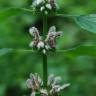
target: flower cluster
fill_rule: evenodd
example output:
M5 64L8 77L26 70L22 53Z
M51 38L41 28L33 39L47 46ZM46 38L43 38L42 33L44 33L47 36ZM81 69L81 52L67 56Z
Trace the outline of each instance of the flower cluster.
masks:
M56 33L56 28L57 27L53 26L51 27L50 27L47 35L44 41L42 38L42 36L40 36L38 29L34 27L30 28L29 31L30 35L34 37L32 41L29 45L31 48L37 48L38 50L42 50L45 54L47 50L54 49L56 48L56 37L57 39L60 35L61 37L62 32L61 31L57 32Z
M52 10L53 11L55 11L57 9L57 5L55 0L34 0L32 3L32 7L39 10L40 11L46 13L44 14L48 14L48 12Z
M61 91L70 86L70 84L69 83L62 85L60 85L61 77L57 76L56 78L54 75L50 75L48 78L48 80L47 87L49 88L44 88L43 81L38 74L32 74L31 72L30 77L26 82L28 88L32 89L32 91L31 96L36 96L36 92L40 94L40 96L59 96L60 91Z

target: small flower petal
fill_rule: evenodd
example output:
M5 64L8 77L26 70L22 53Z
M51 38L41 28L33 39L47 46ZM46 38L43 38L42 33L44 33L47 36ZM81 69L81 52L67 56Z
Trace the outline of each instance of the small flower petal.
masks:
M50 76L49 74L48 81L48 85L51 85L54 81L55 76L52 74Z
M42 0L34 0L32 4L34 7L38 7L39 5L44 3L46 1Z
M40 41L39 42L37 45L38 50L39 49L44 48L44 42Z
M46 4L46 9L47 7L50 11L52 8L50 4Z
M41 13L45 8L43 5L40 9Z
M54 82L53 85L55 85L59 84L61 80L62 80L60 76L54 78Z
M32 41L29 45L29 47L33 48L34 46L34 42Z
M46 89L41 89L40 92L43 96L44 93L44 96L48 96L48 93Z
M30 35L34 37L36 38L34 39L39 39L40 35L39 37L39 32L37 28L35 27L31 27L29 30Z
M60 91L70 86L70 83L66 84L65 84L58 89L58 91Z
M37 93L33 92L32 91L31 96L36 96L36 94Z
M43 49L43 54L46 54L46 51L47 50Z
M32 88L33 84L32 86L32 83L31 79L28 79L26 82L26 84L28 88Z

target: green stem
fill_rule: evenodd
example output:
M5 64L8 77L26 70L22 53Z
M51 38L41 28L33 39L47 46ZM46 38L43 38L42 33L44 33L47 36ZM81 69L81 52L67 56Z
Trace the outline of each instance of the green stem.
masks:
M47 87L48 74L47 65L47 54L42 53L44 54L42 54L43 60L43 77L44 87ZM47 30L47 15L43 14L43 34L44 40L46 38Z
M44 40L46 38L47 30L47 15L43 14L43 34Z
M48 76L47 65L47 55L46 54L42 54L43 58L43 75L44 87L47 87L47 80Z

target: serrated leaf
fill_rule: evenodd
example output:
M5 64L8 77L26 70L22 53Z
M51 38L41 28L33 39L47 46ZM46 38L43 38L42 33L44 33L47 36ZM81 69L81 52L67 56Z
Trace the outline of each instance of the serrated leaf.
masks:
M24 8L7 8L9 9L2 10L0 13L0 23L4 21L10 17L16 15L23 13L27 13L25 12L30 13L34 13L32 10Z
M84 15L80 16L78 16L74 17L75 20L78 25L82 28L93 33L96 33L96 14L92 14L88 15L82 16Z

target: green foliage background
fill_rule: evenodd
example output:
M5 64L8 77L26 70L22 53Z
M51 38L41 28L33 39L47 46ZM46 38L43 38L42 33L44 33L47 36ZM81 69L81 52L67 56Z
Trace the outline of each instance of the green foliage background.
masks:
M92 52L93 51L94 54L96 51L94 50L86 50L82 49L75 51L75 56L73 51L71 54L67 54L63 52L59 52L55 54L52 54L48 55L48 68L49 74L55 74L56 76L59 75L62 77L62 83L65 83L70 82L71 86L62 93L65 96L95 96L96 94L96 54L95 56L91 54ZM30 90L27 90L26 85L25 83L27 78L29 77L29 73L33 73L37 72L38 73L42 76L42 57L36 53L24 52L20 51L22 52L12 52L6 55L0 56L0 96L29 96ZM28 45L32 39L28 33L29 27L34 26L36 26L41 32L42 30L42 18L35 15L35 16L29 13L22 13L24 14L19 14L10 18L7 19L7 20L0 18L0 48L5 48L26 49L30 49ZM58 30L63 30L64 34L58 41L57 49L64 49L64 50L73 48L83 44L88 45L96 45L96 34L89 32L86 31L82 29L75 23L73 19L69 18L63 18L51 17L49 18L48 19L48 28L53 25L57 25L56 26ZM83 14L96 13L96 0L58 0L59 10L60 13L69 14ZM30 8L30 6L32 2L31 0L0 0L0 12L7 8L13 7L17 7L19 8L23 7ZM83 53L81 54L77 54L81 52Z

